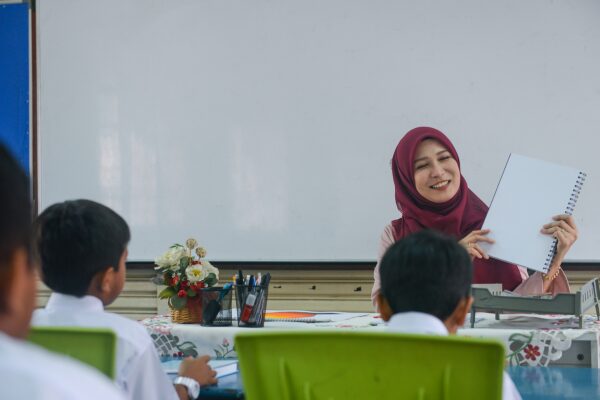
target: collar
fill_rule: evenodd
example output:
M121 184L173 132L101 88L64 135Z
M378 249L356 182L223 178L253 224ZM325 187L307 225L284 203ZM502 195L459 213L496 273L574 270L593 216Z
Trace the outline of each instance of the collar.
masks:
M448 335L448 330L441 320L434 316L429 314L418 312L402 312L393 315L387 324L388 329L392 331L408 333L441 335L444 336Z
M55 292L51 294L46 306L45 309L49 311L54 311L64 309L72 309L83 310L93 312L103 311L104 308L101 300L93 296L87 295L80 297L58 293Z

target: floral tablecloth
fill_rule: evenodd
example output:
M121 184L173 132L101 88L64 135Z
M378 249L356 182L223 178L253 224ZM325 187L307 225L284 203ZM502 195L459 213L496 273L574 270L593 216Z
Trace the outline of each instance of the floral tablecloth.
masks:
M171 322L170 315L160 315L155 317L148 318L141 321L151 336L159 353L160 357L164 360L174 357L203 355L208 354L216 358L238 358L233 348L234 337L239 332L248 332L248 330L257 328L246 328L234 326L230 327L206 327L196 324L176 324ZM268 330L311 329L366 329L383 330L384 328L377 314L357 313L337 313L327 322L312 323L294 322L265 322L264 328L258 328Z
M500 316L500 320L496 320L494 314L478 312L474 329L466 326L458 331L458 335L474 337L500 339L507 349L507 359L510 366L547 366L552 363L559 364L561 359L576 341L585 342L590 342L590 354L585 355L590 361L588 366L597 368L599 364L598 343L600 336L600 323L595 316L588 315L584 316L583 329L578 329L578 318L573 316L557 315L513 314L505 314Z
M503 342L507 350L507 363L512 366L546 366L559 363L561 358L569 351L575 341L591 342L590 354L586 355L591 361L589 367L599 367L598 344L600 336L600 322L591 316L585 316L583 329L577 329L578 318L566 316L548 316L517 314L501 315L501 320L495 320L494 314L482 313L478 312L474 329L466 326L459 330L458 335L465 336L497 339ZM172 323L169 316L165 315L145 319L141 322L152 337L162 359L185 356L208 354L216 358L237 358L233 345L235 335L239 332L249 331L246 327L204 327L199 325L177 324ZM283 322L266 322L264 330L310 329L353 329L377 331L385 330L385 326L377 314L338 313L332 321L319 323Z

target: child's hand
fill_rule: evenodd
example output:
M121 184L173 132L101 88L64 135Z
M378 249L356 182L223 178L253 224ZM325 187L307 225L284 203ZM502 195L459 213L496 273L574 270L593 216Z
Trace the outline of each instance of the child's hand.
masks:
M179 376L188 377L193 379L199 382L201 386L217 384L216 373L208 364L210 358L207 354L198 358L188 357L183 360L179 368Z

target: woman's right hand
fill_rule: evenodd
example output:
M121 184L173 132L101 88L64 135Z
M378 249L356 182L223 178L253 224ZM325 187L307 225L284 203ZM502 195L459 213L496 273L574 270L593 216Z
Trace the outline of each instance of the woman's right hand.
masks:
M477 230L473 231L459 241L459 244L463 246L468 252L472 259L476 258L483 259L489 259L489 257L486 253L478 244L480 242L494 243L494 240L486 236L491 231L488 229L484 229L482 230Z

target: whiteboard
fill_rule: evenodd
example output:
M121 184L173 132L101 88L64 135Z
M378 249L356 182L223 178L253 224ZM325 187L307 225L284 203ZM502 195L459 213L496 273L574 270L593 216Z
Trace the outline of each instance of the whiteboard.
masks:
M211 261L374 261L381 233L385 225L397 217L390 166L393 149L406 130L425 124L442 130L453 140L461 157L463 173L473 190L489 205L508 154L513 152L573 166L589 174L575 214L582 234L569 256L576 261L600 261L595 227L600 226L600 200L598 152L600 123L600 3L596 1L509 0L491 1L304 0L300 1L243 0L37 0L39 176L40 209L64 199L89 198L109 205L126 218L131 227L130 260L151 260L173 243L194 237L207 248Z

